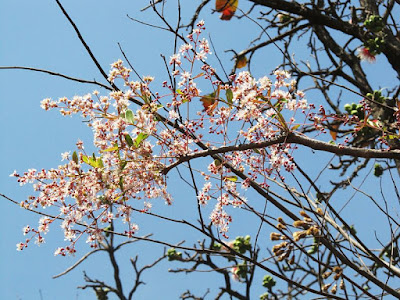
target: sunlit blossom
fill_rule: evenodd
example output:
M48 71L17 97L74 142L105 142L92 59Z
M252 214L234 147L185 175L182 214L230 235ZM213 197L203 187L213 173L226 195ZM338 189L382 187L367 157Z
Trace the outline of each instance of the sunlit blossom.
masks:
M61 154L62 164L56 168L48 170L29 169L20 176L15 170L10 176L15 177L21 186L32 182L36 194L22 203L21 207L34 209L54 207L59 216L41 218L37 229L27 226L23 230L24 235L28 235L28 242L16 244L18 250L23 250L32 239L38 244L44 243L43 235L48 232L54 221L62 217L61 226L67 246L58 248L54 254L63 256L75 253L75 245L82 235L91 248L97 248L105 238L111 222L121 222L121 233L130 238L137 234L139 227L136 223L136 203L141 203L138 210L145 213L153 208L154 199L161 199L168 205L173 205L173 198L168 190L164 169L172 164L199 151L226 146L236 146L240 143L260 143L284 133L282 121L286 112L291 116L310 107L303 92L294 90L295 84L286 70L275 70L275 82L266 76L256 79L247 71L231 76L232 84L223 84L216 76L213 68L198 61L206 59L211 53L208 40L200 38L205 23L201 20L189 37L190 43L182 45L177 53L171 56L168 64L176 66L170 73L177 79L178 90L168 81L163 82L164 94L150 90L154 77L144 76L142 81L132 81L129 70L120 59L112 64L108 78L110 82L121 80L125 90L116 90L104 95L97 91L86 95L60 98L56 101L47 98L41 101L41 107L46 110L57 109L64 116L80 114L92 131L94 150L89 152L91 145L85 145L80 139L76 143L76 149ZM196 196L198 203L203 206L212 205L213 209L209 216L212 223L226 237L236 209L248 201L243 194L259 176L263 178L283 171L292 172L295 168L291 155L293 149L290 145L282 144L259 149L224 152L219 159L206 162L201 174L206 182ZM230 140L229 126L239 128L236 139ZM243 180L231 172L231 167L249 178ZM210 86L204 86L205 94L199 88L205 80ZM140 102L142 106L133 108L132 100ZM199 105L200 99L204 100L203 108ZM282 111L282 120L276 116Z

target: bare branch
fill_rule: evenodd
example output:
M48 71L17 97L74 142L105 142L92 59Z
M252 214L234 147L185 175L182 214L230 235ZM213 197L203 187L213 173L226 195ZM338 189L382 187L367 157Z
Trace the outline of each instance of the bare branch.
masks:
M56 76L64 78L68 80L75 81L82 83L85 83L97 85L108 90L112 90L110 87L96 81L95 80L91 81L83 79L73 77L59 73L47 70L29 67L19 66L0 66L0 69L7 70L12 69L25 70L39 72L48 74L54 76Z
M182 163L187 162L195 158L203 157L235 151L242 151L254 149L261 149L272 145L284 143L291 144L299 144L315 150L333 153L337 155L347 155L356 157L373 158L379 158L400 159L400 150L379 150L363 148L358 148L333 144L315 140L295 133L291 133L287 135L282 135L276 138L260 143L243 144L234 146L228 146L196 152L182 157L178 158L177 162L173 163L165 168L164 167L163 174L167 174L172 169Z

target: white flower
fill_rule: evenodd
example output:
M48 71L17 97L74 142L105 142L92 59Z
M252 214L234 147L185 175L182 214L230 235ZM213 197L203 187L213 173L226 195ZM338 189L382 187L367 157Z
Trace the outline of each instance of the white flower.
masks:
M65 152L61 154L62 160L62 161L67 160L69 159L70 153L71 152Z
M16 170L14 170L13 173L10 174L9 177L18 177L19 176Z
M181 65L181 61L180 54L175 54L170 57L170 61L169 64L171 65L175 63L175 64L180 65Z
M23 233L24 235L28 234L30 230L30 226L28 225L23 228Z
M169 110L169 119L172 120L177 120L175 119L179 118L179 114L174 110L171 110L170 112Z
M22 243L18 243L17 245L16 243L17 251L22 251L25 245Z
M59 247L59 249L58 247L54 253L54 256L56 256L63 253L63 248Z

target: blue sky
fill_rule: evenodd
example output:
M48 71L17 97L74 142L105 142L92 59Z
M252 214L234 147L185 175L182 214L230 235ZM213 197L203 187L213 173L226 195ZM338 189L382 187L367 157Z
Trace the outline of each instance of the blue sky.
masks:
M77 138L91 143L91 132L80 118L63 118L56 111L46 112L40 108L40 100L49 97L56 99L63 96L83 95L98 88L94 86L79 84L40 73L17 71L0 71L0 115L3 128L0 134L2 145L0 152L1 168L0 192L18 201L24 200L31 192L31 185L21 188L9 175L15 169L22 172L30 168L52 168L61 163L60 153L74 149ZM24 239L21 228L27 224L36 225L39 217L1 199L0 205L4 215L0 222L3 240L0 247L2 259L0 293L0 299L95 299L92 291L76 290L76 286L83 284L83 269L90 274L112 282L107 257L93 256L82 266L60 279L50 278L66 269L85 253L85 248L74 257L53 257L54 250L64 243L59 226L54 226L46 237L46 243L39 248L33 244L23 252L17 252L15 245ZM0 66L27 66L50 70L76 77L105 82L54 1L19 1L2 1L0 5L0 31L1 37ZM166 73L160 53L168 57L173 54L173 39L171 34L133 22L127 18L126 14L148 22L158 22L153 13L139 13L139 9L147 5L147 1L82 1L70 3L63 3L103 67L107 72L111 63L122 57L117 44L119 41L139 74L155 76L158 84L165 79ZM157 272L145 275L144 280L150 282L140 289L141 293L140 299L154 299L155 285L175 299L183 291L183 282L193 280L196 276L189 278L179 275L167 280L169 264L165 263ZM139 258L139 263L149 263L163 253L163 248L143 243L139 243L130 247L121 259L122 264L128 264L129 257L143 251L150 254ZM235 38L235 34L215 14L207 16L212 24L219 26L221 32L210 32L216 47L222 48ZM131 270L129 266L122 269L125 278L130 278ZM177 242L183 239L183 235L170 236L170 242ZM157 222L152 220L154 228L144 228L143 234L153 231ZM176 16L168 13L169 20L173 21ZM199 288L199 292L206 291Z
M61 163L60 153L74 149L75 142L79 138L90 143L92 133L79 118L63 118L56 111L46 112L40 108L40 101L45 98L71 97L91 92L98 87L73 82L43 74L25 71L0 70L0 123L3 128L0 132L0 192L17 201L24 200L31 192L31 186L20 188L13 178L7 177L15 169L22 172L30 168L51 168ZM47 236L47 242L39 248L33 244L22 252L15 251L15 245L23 240L22 227L28 224L36 225L39 217L1 199L0 208L3 214L0 222L2 241L0 245L1 260L0 277L0 299L95 299L92 291L76 290L76 286L83 284L82 270L86 270L91 275L111 281L108 260L100 255L93 257L69 274L59 279L51 279L52 276L63 271L85 253L85 248L74 257L53 257L54 250L64 243L61 233L56 225ZM46 0L40 1L16 0L0 2L0 66L26 66L50 70L75 77L105 82L54 1ZM156 76L155 86L166 79L166 71L160 53L168 57L173 53L173 36L169 33L132 22L126 15L151 23L161 24L151 10L144 13L138 12L148 1L89 1L62 1L64 6L78 26L82 34L106 72L111 63L122 57L117 44L120 43L139 74ZM239 51L245 48L257 29L254 24L246 23L244 19L227 22L220 21L218 14L212 14L210 4L203 13L207 29L224 64L231 70L230 54L222 51L229 48ZM172 266L165 262L154 272L150 272L143 278L149 284L141 287L138 299L155 299L159 295L155 288L163 292L164 297L174 299L185 290L186 284L210 278L211 274L181 275L170 275L166 270ZM142 252L147 254L139 257L139 262L149 263L163 252L163 248L141 242L131 246L120 256L124 278L130 278L131 272L128 262L128 258ZM157 231L156 236L167 237L168 241L175 243L188 238L196 240L195 233L179 228L157 226L159 221L145 219L143 223L143 234ZM270 73L280 62L278 50L271 47L257 54L257 68L253 68L255 77ZM171 177L169 183L176 196L176 202L169 213L175 214L193 210L193 191L189 196L181 190L182 184L178 178ZM374 81L377 87L385 87L393 84L394 78L374 75ZM175 24L176 11L171 4L166 13L168 20ZM234 231L244 235L250 229L237 225L232 225ZM377 74L382 68L380 63L370 67ZM190 7L182 13L187 18L194 7ZM304 50L300 44L295 54L301 56ZM195 290L202 294L206 289L200 284ZM214 56L209 60L219 70Z

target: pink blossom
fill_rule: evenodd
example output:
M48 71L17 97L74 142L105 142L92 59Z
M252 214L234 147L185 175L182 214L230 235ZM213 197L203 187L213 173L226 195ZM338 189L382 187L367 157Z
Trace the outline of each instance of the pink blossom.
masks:
M311 107L304 98L304 92L295 91L288 72L280 70L275 71L275 83L265 76L257 80L247 71L231 76L233 84L223 84L216 78L214 68L204 64L197 70L197 59L203 60L210 52L208 41L199 37L204 27L204 22L200 21L193 33L189 35L190 43L181 46L178 53L171 56L170 63L177 65L172 75L180 77L180 91L176 91L166 80L162 85L166 93L150 92L149 84L154 79L149 76L142 77L144 82L131 81L130 71L120 59L111 65L109 81L122 80L125 91L114 91L102 96L98 91L71 99L63 97L57 100L45 99L40 104L45 109L57 108L63 116L80 114L92 131L95 150L87 153L82 141L77 140L75 153L71 158L71 150L61 155L64 163L54 169L40 170L30 169L21 176L15 170L10 176L16 177L20 185L32 183L36 194L21 204L26 208L53 207L64 220L60 223L65 239L69 244L56 250L55 255L75 254L75 243L84 239L94 249L105 239L104 231L110 223L120 221L123 233L128 237L133 237L140 228L135 223L137 203L142 203L144 212L152 209L152 199L163 199L167 205L173 205L173 199L166 187L166 176L162 175L166 166L178 162L183 157L201 150L195 143L201 142L210 149L242 143L260 143L273 138L283 132L282 120L276 117L282 108L282 117L290 122L298 110ZM248 200L242 194L254 180L263 186L267 184L260 179L282 171L292 172L296 166L292 163L291 153L295 150L289 145L284 144L251 151L231 151L221 155L221 160L216 160L209 164L207 169L200 171L205 181L203 188L198 192L197 199L200 205L214 205L210 218L212 223L226 237L232 218L231 210ZM16 246L20 251L31 241L35 237L38 244L44 242L42 235L48 232L57 216L53 218L45 217L40 220L37 229L26 226L23 230L24 234L31 234L30 239ZM210 111L195 111L199 101L204 95L197 86L208 82L207 94L221 92L219 99L213 99ZM250 177L240 182L232 175L226 163ZM134 98L143 103L142 107L130 109L130 102ZM231 103L225 101L229 89L233 96ZM229 126L241 129L232 135ZM170 124L182 116L182 122ZM160 123L160 115L167 120Z

